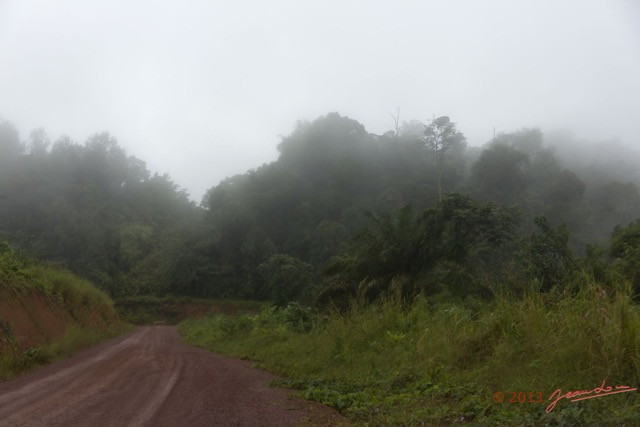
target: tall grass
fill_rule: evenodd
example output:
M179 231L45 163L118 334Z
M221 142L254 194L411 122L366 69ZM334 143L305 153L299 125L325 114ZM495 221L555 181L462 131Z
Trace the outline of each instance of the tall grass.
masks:
M0 352L0 381L9 379L29 370L33 369L70 356L77 352L91 347L106 339L120 334L124 332L126 328L124 325L114 325L106 330L100 330L84 327L77 325L72 325L67 330L62 338L53 342L37 347L30 348L25 350L14 349Z
M548 399L555 390L590 390L602 384L638 386L640 382L640 309L632 303L629 288L609 292L593 283L573 293L558 291L542 294L533 290L519 296L502 293L492 302L443 303L421 298L408 308L390 301L367 307L355 307L348 313L323 315L294 305L284 310L269 309L256 316L218 317L183 322L179 328L188 341L209 349L255 360L261 366L288 377L280 384L300 389L303 396L334 406L359 423L370 425L431 425L474 422L484 425L639 425L640 395L636 392L614 395L573 403L566 400L560 402L547 414ZM512 391L527 393L526 403L508 403ZM497 403L491 398L495 392L504 392L507 402ZM543 403L528 401L537 394L541 392Z
M66 270L50 264L37 262L29 258L22 252L13 250L6 242L0 241L0 286L17 294L22 294L34 291L39 291L54 297L59 301L70 307L77 306L91 306L95 305L112 307L113 303L106 293L99 289L92 283Z
M103 291L96 287L92 282L75 275L67 270L59 269L49 265L43 264L35 264L28 267L24 270L28 276L33 287L40 289L51 295L68 307L104 307L113 310L113 302L109 296Z

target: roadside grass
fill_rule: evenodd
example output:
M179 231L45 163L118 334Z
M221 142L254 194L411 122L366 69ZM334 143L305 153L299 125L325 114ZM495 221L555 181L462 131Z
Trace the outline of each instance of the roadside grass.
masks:
M40 289L53 296L59 302L70 308L79 308L83 307L102 308L113 311L113 302L109 296L103 291L96 287L92 282L75 275L67 270L60 269L44 264L35 264L25 268L25 274L31 279L30 281L36 289Z
M554 391L593 390L605 381L608 386L640 387L640 308L632 302L629 288L609 291L591 282L575 292L554 291L546 294L530 291L520 296L502 293L491 303L470 300L450 304L419 297L409 308L389 300L369 307L354 306L347 314L331 313L327 315L293 304L284 309L268 308L257 315L219 316L186 320L179 325L179 330L188 342L210 350L256 361L258 366L284 376L276 385L300 390L301 396L336 408L359 425L377 426L396 425L504 425L523 426L606 425L640 425L640 395L637 391L574 402L562 398L550 413L545 412ZM494 401L493 394L502 392L505 399L501 404Z
M23 294L35 291L40 291L68 307L104 306L106 308L113 308L113 303L106 293L99 289L89 281L73 274L69 271L47 263L39 263L29 258L22 252L11 249L6 242L0 242L0 286L17 294Z
M124 325L114 326L105 331L87 328L76 325L71 325L61 339L51 343L21 351L15 348L0 352L0 381L8 380L28 371L68 357L79 351L89 348L107 339L114 337L123 333L131 328Z

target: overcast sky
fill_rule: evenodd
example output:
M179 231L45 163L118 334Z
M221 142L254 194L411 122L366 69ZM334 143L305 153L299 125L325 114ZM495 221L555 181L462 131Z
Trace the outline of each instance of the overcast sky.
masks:
M359 121L371 132L380 134L394 127L389 113L399 106L402 121L448 114L472 145L481 145L491 138L493 130L507 132L523 127L540 127L545 133L561 127L572 130L578 137L599 140L615 138L640 148L640 3L633 0L517 1L336 0L308 1L180 1L0 0L0 117L15 123L25 140L32 129L43 126L53 141L65 133L78 143L97 132L109 131L130 154L143 159L152 172L167 173L198 202L206 190L224 178L275 160L281 136L290 134L298 119L312 120L333 110Z

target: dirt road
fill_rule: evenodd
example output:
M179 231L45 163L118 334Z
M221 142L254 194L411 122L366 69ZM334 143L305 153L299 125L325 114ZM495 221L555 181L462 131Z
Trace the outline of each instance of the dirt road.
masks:
M289 397L290 391L267 387L267 382L275 377L269 373L251 368L250 362L220 356L184 344L174 327L168 326L141 327L134 332L115 339L63 361L51 365L10 381L0 383L0 426L159 426L294 426L303 424L336 425L344 421L334 410L323 406Z

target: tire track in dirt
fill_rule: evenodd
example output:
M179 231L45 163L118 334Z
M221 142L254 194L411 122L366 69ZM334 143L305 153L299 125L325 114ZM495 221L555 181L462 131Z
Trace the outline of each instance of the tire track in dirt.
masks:
M237 426L292 426L311 421L318 425L337 425L346 421L330 408L290 397L286 390L267 387L266 382L276 377L264 371L251 368L249 362L223 357L183 344L174 327L167 326L139 327L135 332L13 380L0 383L0 426Z

